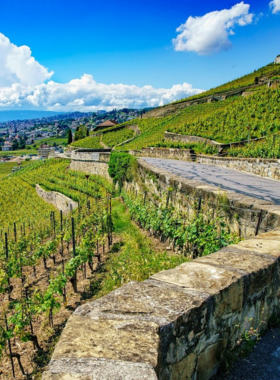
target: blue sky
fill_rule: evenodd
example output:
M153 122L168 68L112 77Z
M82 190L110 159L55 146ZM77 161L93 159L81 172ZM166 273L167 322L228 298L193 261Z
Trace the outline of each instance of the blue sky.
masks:
M269 63L280 53L280 0L270 0L193 2L188 0L164 1L130 1L126 0L99 2L90 0L64 1L0 0L0 32L2 36L2 45L0 41L0 109L40 109L63 110L86 109L90 110L126 106L142 107L159 105L224 83ZM28 47L30 52L17 49L23 45ZM183 24L180 32L175 30ZM34 57L34 62L30 62L30 56Z

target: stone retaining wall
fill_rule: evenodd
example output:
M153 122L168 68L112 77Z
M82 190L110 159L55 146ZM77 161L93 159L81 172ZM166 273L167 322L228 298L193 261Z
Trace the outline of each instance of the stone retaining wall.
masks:
M79 204L75 202L70 198L58 192L50 191L45 191L40 185L36 184L36 191L39 197L43 199L48 203L52 204L54 206L59 210L62 210L63 213L67 213L77 208Z
M220 363L235 345L242 332L246 318L254 318L252 323L255 328L263 320L267 322L270 317L280 313L280 271L279 267L280 253L280 206L227 191L228 202L241 210L260 210L267 213L270 228L277 229L225 248L208 256L185 263L171 270L163 271L154 275L144 282L132 282L123 286L104 297L79 307L70 318L55 349L48 369L43 376L43 380L101 380L110 379L133 380L209 380L216 372ZM166 191L170 186L175 189L176 196L181 194L187 203L189 197L199 193L208 201L219 197L219 189L201 182L188 180L156 168L140 159L137 172L142 179L134 184L140 188L144 184L148 190ZM260 330L266 329L266 324L261 324Z
M192 158L193 150L189 149L185 149L169 148L170 149L162 148L156 148L153 147L149 148L142 148L142 149L138 151L134 150L129 151L129 153L135 156L140 157L153 157L157 158L176 159L186 161L192 161Z
M165 140L174 142L191 143L206 143L215 147L219 148L228 147L229 145L230 144L221 143L201 137L197 136L185 135L168 132L165 132L164 136Z
M90 150L82 149L71 152L71 160L70 169L80 171L91 174L100 175L110 179L108 172L108 164L110 157L110 150L107 152L101 152Z
M256 159L252 158L240 158L220 157L216 157L204 155L197 155L197 162L200 163L209 165L220 166L245 172L254 174L271 179L280 180L280 160L274 159L264 159L260 158Z

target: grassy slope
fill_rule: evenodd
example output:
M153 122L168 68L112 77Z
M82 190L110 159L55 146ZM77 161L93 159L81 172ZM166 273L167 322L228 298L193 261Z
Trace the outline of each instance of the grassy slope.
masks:
M117 243L113 249L118 252L111 253L105 265L105 272L103 272L98 280L99 284L99 291L98 296L104 295L122 285L131 281L142 281L148 278L153 274L163 270L173 268L188 260L182 255L170 255L165 252L160 252L156 250L154 241L150 238L133 223L127 210L125 205L118 200L113 201L113 218L115 229L115 235L119 237L121 244Z
M5 177L9 174L12 173L12 168L20 166L15 162L6 162L4 163L0 163L0 179L4 178ZM30 164L30 161L23 161L21 164L21 166L25 166Z

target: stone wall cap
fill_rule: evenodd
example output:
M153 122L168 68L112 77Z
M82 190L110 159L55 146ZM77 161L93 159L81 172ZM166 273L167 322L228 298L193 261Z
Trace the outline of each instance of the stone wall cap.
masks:
M44 373L42 379L43 380L55 379L60 380L102 380L106 379L123 380L156 380L157 377L153 367L145 363L137 363L91 358L84 358L80 359L76 358L69 358L71 359L52 360L49 365L49 371Z

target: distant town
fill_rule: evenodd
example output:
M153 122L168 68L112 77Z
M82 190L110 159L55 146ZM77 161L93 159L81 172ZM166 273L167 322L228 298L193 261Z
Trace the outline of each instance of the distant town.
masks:
M40 148L40 142L51 142L54 147L61 145L67 146L67 137L70 129L74 139L75 131L81 126L85 126L89 132L94 131L97 126L108 120L113 120L117 124L138 118L149 109L140 110L123 108L123 109L110 111L100 110L97 112L88 113L76 112L66 113L54 116L34 119L16 120L4 122L0 122L0 150L4 152L28 149L33 151Z

